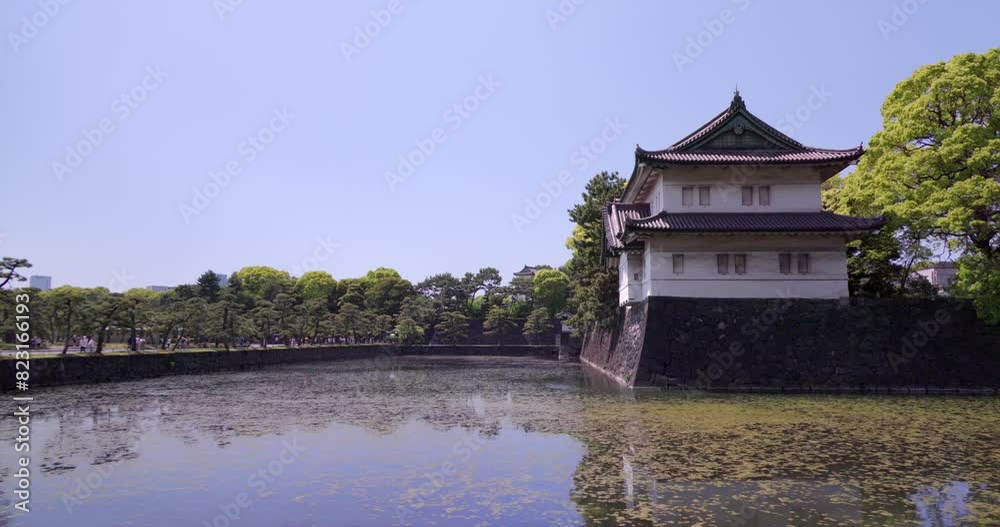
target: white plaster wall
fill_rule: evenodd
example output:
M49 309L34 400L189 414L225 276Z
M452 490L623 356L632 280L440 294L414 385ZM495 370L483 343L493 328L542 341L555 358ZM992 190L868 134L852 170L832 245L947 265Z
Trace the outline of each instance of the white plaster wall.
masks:
M789 297L812 298L839 298L848 296L846 255L843 236L795 236L791 235L745 236L656 236L648 242L646 253L648 277L643 289L643 296L669 296L723 298L770 298ZM797 253L810 253L810 272L802 275L797 272ZM793 253L791 274L781 274L779 264L779 253ZM740 275L735 273L734 254L747 254L747 273ZM730 254L729 274L718 274L717 257L720 253ZM673 273L673 254L684 254L684 272L680 274Z
M659 177L648 197L653 215L664 210L671 212L812 212L822 210L820 175L811 169L790 167L785 168L749 167L743 168L721 167L703 167L691 168L677 167L658 170ZM754 191L754 204L749 206L742 205L742 189L744 185L754 186L767 185L771 187L770 205L761 207L756 187ZM711 186L711 204L705 207L698 204L698 186ZM692 206L684 206L682 200L682 188L687 186L694 187Z
M620 257L619 270L619 303L623 304L630 301L636 301L643 298L642 291L643 279L645 275L643 268L643 254L627 254ZM633 277L636 272L640 275L638 281Z

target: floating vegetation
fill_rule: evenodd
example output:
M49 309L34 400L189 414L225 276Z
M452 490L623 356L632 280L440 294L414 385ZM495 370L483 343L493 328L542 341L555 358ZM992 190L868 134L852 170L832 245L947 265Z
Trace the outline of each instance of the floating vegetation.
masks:
M243 491L253 503L238 525L344 525L506 525L903 526L1000 526L1000 401L994 398L871 396L706 395L617 389L595 381L577 366L536 360L406 357L378 367L364 361L289 365L250 372L174 377L113 384L56 388L39 394L38 427L32 450L42 470L36 475L41 505L28 516L14 516L9 508L0 511L14 525L112 524L201 525ZM68 515L58 499L91 470L112 461L115 471ZM276 465L272 463L288 440L302 443L301 461ZM265 477L251 484L247 480L263 468ZM4 421L0 432L10 435L12 423ZM163 509L163 517L136 511Z

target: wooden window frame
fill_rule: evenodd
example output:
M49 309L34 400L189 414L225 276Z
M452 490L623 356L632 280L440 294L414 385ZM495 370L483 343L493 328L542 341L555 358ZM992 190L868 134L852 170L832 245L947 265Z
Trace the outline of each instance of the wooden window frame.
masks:
M729 275L729 254L717 254L717 270L718 274L723 275Z
M792 270L792 253L779 253L779 270L780 274L791 274Z

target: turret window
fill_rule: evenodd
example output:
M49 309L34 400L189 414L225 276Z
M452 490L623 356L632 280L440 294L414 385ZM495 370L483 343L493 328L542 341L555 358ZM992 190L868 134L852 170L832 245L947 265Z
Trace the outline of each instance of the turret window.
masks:
M729 270L729 254L717 254L717 266L718 274L723 275L728 274Z
M770 186L759 186L758 189L758 202L760 206L770 206L771 190Z
M698 186L699 206L710 206L710 196L711 186Z
M734 257L734 263L735 273L738 275L742 275L746 274L747 254L735 254Z
M742 206L753 206L753 186L742 186Z
M789 253L780 253L779 256L779 269L781 274L791 274L791 259L792 255Z
M807 253L799 253L797 259L797 269L799 274L808 274L810 271L810 255Z

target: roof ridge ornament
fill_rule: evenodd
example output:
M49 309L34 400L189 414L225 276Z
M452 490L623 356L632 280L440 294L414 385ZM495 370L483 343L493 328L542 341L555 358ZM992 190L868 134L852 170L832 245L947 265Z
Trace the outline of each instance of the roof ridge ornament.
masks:
M745 103L739 92L738 85L734 92L734 96L730 106L731 110L737 110L741 109L745 110L746 108Z

